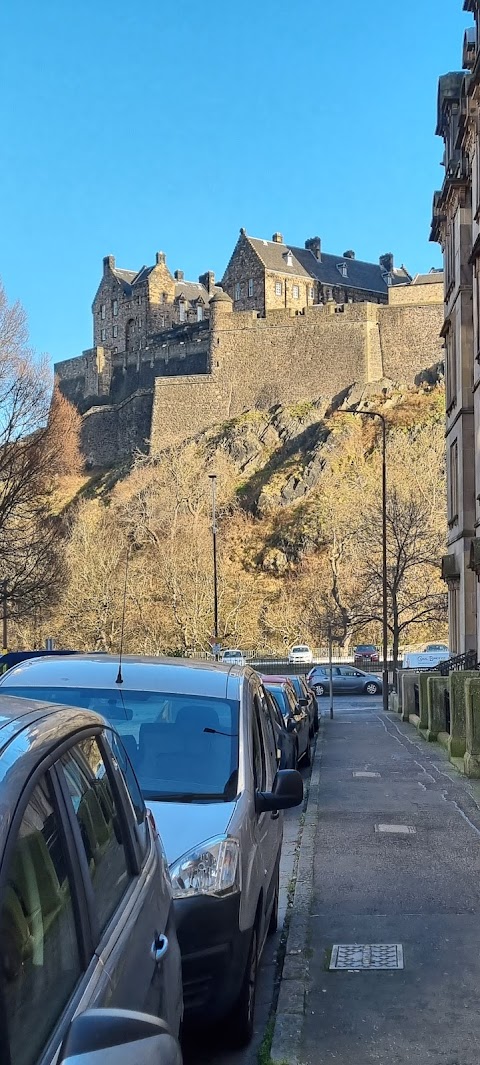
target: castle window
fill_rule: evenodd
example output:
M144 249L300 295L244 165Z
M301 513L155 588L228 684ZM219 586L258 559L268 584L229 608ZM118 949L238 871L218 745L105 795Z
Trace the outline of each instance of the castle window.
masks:
M280 296L282 295L283 287L282 282L278 281L276 282L275 283L275 294L276 296Z
M106 308L105 304L102 304L100 308L101 318L103 320L105 320L106 314Z
M287 252L282 254L287 266L290 267L293 265L293 259L292 254L290 250L287 250Z
M234 292L234 297L235 301L236 301L240 300L241 296L241 288L240 283L237 282L235 285Z
M135 323L133 319L131 319L127 322L126 329L126 341L125 346L127 351L131 350L134 345L134 333Z
M118 352L118 348L117 347L113 347L112 349L112 353L115 354Z
M165 316L163 315L161 315L159 319L159 324L160 328L164 328L165 326Z
M385 279L387 286L391 286L392 284L392 277L390 273L388 273L385 277Z
M103 343L106 339L106 330L107 329L103 328L101 330L101 339Z
M337 264L337 268L343 277L347 277L348 275L348 271L347 264L345 263L340 263L342 264Z
M112 329L113 338L116 338L118 335L118 327L115 323L115 325L113 325L113 331Z
M185 322L186 314L185 306L185 302L182 300L179 304L179 318L180 322Z
M309 296L312 301L314 300L314 288L312 287L310 287L309 292Z
M137 321L137 326L139 332L141 330L142 322L141 318L138 318Z
M249 297L253 297L254 293L254 283L253 278L250 278L248 282L248 295Z
M141 295L138 295L137 301L138 305L141 305L142 299Z
M118 316L118 302L115 298L112 302L112 311L114 316Z
M292 288L292 290L293 298L298 299L299 297L299 286L294 284Z
M197 321L202 321L204 316L203 307L200 303L197 306Z

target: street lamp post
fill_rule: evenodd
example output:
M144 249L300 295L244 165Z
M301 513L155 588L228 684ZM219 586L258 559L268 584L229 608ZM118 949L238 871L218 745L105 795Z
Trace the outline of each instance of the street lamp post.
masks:
M216 512L216 474L209 474L212 486L212 529L213 551L213 571L214 593L214 648L215 660L218 660L218 588L217 565L217 541Z
M362 411L355 409L347 408L347 412L352 414L380 419L382 424L382 583L383 649L382 686L383 700L383 710L388 711L388 596L387 573L387 487L386 464L386 422L384 417L381 413L374 411Z

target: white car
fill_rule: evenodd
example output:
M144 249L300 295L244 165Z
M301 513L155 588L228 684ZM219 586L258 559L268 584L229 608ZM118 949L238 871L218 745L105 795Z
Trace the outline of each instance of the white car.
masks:
M244 653L239 649L225 649L222 653L221 657L221 661L226 664L241 665L246 665L246 657Z
M295 645L290 650L288 654L288 663L307 664L313 664L313 654L310 648L306 645Z

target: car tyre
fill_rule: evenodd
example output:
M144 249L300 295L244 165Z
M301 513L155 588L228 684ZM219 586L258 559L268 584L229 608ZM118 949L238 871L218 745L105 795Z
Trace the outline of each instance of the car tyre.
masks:
M257 980L259 956L258 928L256 923L252 933L246 966L240 993L229 1016L227 1024L227 1031L229 1031L229 1042L234 1049L241 1049L247 1046L251 1040L253 1033Z
M325 695L325 686L321 684L317 684L316 686L315 684L315 691L316 695L321 696Z
M370 695L374 695L379 693L380 689L378 685L373 682L368 682L365 687L365 692Z

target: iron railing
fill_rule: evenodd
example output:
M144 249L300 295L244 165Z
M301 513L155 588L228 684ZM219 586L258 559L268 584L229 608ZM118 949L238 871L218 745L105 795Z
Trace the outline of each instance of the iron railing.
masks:
M455 656L440 663L431 670L439 672L441 676L449 676L450 673L471 670L479 670L479 664L476 651L470 651L463 654Z

